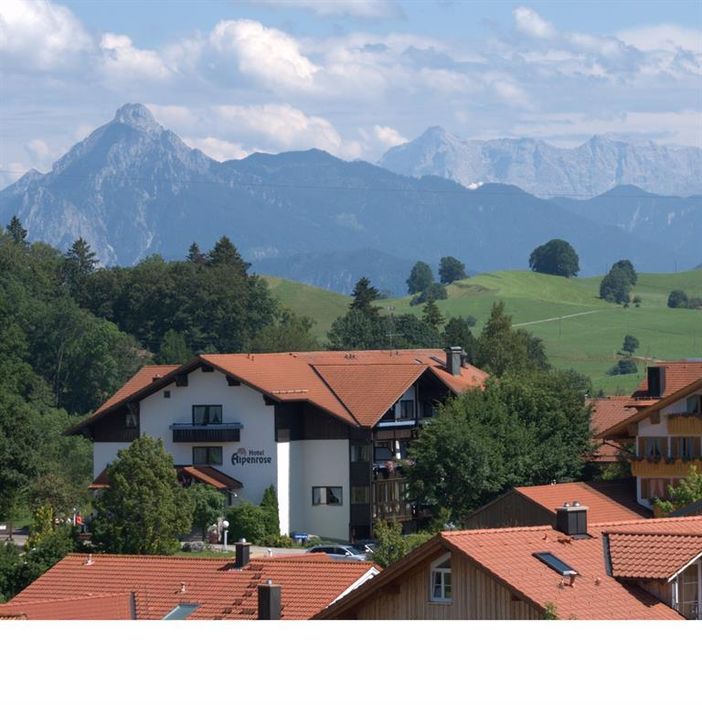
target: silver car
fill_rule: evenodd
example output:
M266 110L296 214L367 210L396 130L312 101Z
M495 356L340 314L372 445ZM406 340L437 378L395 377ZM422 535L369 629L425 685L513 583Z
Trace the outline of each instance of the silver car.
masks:
M350 545L318 545L308 549L308 553L327 553L331 558L341 560L357 560L364 561L368 559L368 554Z

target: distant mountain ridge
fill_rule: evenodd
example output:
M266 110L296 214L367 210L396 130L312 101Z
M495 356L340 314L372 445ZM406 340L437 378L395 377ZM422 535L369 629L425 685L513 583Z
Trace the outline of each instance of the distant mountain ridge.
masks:
M672 199L645 193L646 217L636 217L628 210L632 194L608 193L598 199L572 203L566 199L541 200L511 185L487 184L472 190L438 176L406 177L363 161L346 162L319 150L252 155L244 159L218 162L187 146L176 134L160 126L143 105L124 105L115 117L68 151L47 175L32 171L0 192L0 222L5 223L16 213L28 229L30 238L44 240L64 250L80 235L88 241L105 265L129 265L153 253L169 259L184 257L191 241L208 250L220 235L228 234L256 272L288 277L348 293L357 278L369 273L378 287L402 294L411 263L420 259L435 265L444 254L460 258L471 271L526 268L532 248L555 236L567 238L579 252L582 274L602 273L614 260L627 257L643 270L672 270L682 247L693 264L702 261L702 239L689 236L702 230L700 198Z
M511 184L539 197L564 197L587 198L599 195L621 185L633 185L656 194L685 196L702 194L702 149L675 145L659 145L652 142L625 142L609 136L595 136L580 146L571 149L555 147L543 141L525 138L484 140L464 140L439 127L431 127L416 139L389 149L379 161L379 165L399 174L418 177L430 175L451 179L467 187L477 183L492 182Z

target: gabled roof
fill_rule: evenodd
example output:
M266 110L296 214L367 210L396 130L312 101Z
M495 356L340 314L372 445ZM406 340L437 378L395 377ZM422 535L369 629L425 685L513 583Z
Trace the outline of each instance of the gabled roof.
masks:
M20 604L13 603L0 605L0 619L11 617L32 620L123 620L136 619L134 610L135 604L135 596L129 592L91 596L69 597L57 600L24 601Z
M336 561L325 555L253 559L242 569L234 569L232 556L222 559L96 554L70 554L41 576L2 608L8 614L24 614L31 619L34 613L38 619L63 619L68 601L75 600L87 605L86 598L110 604L115 595L134 595L134 608L137 619L161 619L181 603L199 605L187 619L257 619L257 586L270 580L281 587L282 619L307 619L357 585L379 572L372 563L356 561Z
M664 396L653 399L646 398L648 391L648 383L645 379L631 398L631 404L635 409L637 413L616 422L609 427L601 430L595 436L599 438L614 438L628 435L627 430L631 424L635 424L646 418L655 412L665 408L676 401L702 389L702 362L677 361L658 363L652 366L665 367L665 381Z
M630 396L612 396L614 397L596 398L592 400L592 408L591 425L593 433L597 434L630 417L636 413L636 409L631 407L632 400Z
M621 530L607 533L612 576L626 578L669 580L702 554L702 533L683 535L675 533L670 534L652 533L634 533Z
M219 490L235 490L240 489L244 486L240 481L225 474L212 466L204 465L182 465L180 466L175 466L176 470L184 475L209 485ZM89 486L90 490L98 490L108 488L109 482L107 468L104 468L97 476Z
M567 502L579 501L581 505L588 507L588 523L596 523L634 520L651 516L651 512L637 503L635 499L635 487L630 479L597 482L576 482L513 488L516 492L545 508L555 516L555 509Z
M682 615L637 586L621 582L607 572L607 556L603 537L610 532L672 535L677 536L680 543L686 544L689 533L702 532L702 517L692 519L653 519L588 525L589 539L573 539L549 526L442 532L385 570L375 579L324 610L316 617L323 618L341 618L383 588L397 581L441 549L459 552L522 600L543 611L552 603L560 619L683 619ZM533 555L549 551L577 572L573 585Z
M332 351L288 353L242 354L202 354L182 366L152 365L143 368L95 412L66 433L76 433L122 404L143 398L173 382L177 375L190 372L202 364L208 364L279 402L307 401L351 426L368 426L394 404L407 388L424 373L431 374L454 393L461 393L471 388L482 387L487 379L488 374L470 365L463 366L458 375L449 374L444 365L445 352L437 349L389 351Z

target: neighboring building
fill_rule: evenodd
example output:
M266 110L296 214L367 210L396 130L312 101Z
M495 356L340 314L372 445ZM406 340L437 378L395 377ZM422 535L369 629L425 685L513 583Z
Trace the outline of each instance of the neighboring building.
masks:
M556 617L560 619L699 619L702 590L702 518L651 519L587 525L587 507L560 507L556 522L558 529L550 526L442 532L382 572L378 577L322 611L316 618L329 619L537 619Z
M252 559L238 545L236 558L205 558L96 554L70 554L45 573L6 604L0 606L0 618L41 619L251 619L262 618L307 619L380 572L372 563L357 561L336 561L323 554ZM269 603L269 580L279 594ZM266 612L265 607L279 608L277 615Z
M462 524L466 529L489 528L498 528L514 526L537 526L554 523L557 509L567 503L577 502L588 507L590 522L595 523L636 520L650 517L652 512L635 502L635 482L630 479L595 482L574 482L514 488L496 499L471 513Z
M183 366L146 366L98 410L68 433L82 433L93 440L95 489L105 486L104 468L140 434L160 438L176 464L183 482L202 481L257 504L266 488L273 484L278 494L281 532L302 531L336 539L369 538L378 518L413 523L414 508L406 499L406 484L400 463L422 424L432 417L436 405L452 395L484 385L488 374L467 364L460 349L422 350L200 355Z
M632 476L636 477L637 499L642 505L651 507L653 498L666 498L668 486L675 485L695 468L702 473L702 361L683 361L679 362L662 362L648 367L647 377L631 397L629 403L636 412L597 434L604 441L634 445L634 456L630 458Z
M635 414L637 410L631 406L633 399L629 396L611 396L613 397L597 398L591 400L592 409L591 424L591 430L596 439L596 447L593 453L588 457L588 461L601 466L627 462L625 446L615 441L598 438L600 433Z

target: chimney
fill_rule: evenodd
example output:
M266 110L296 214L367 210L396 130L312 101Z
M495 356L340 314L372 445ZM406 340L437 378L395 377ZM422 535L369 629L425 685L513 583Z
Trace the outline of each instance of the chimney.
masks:
M664 396L665 386L665 368L663 367L653 366L655 367L648 367L647 373L648 375L648 397L660 397Z
M446 357L446 369L452 376L461 376L462 359L465 354L461 347L453 346L445 349Z
M272 584L272 580L268 579L266 583L258 586L258 620L281 620L281 586Z
M576 538L583 538L587 536L587 507L582 505L576 500L571 503L566 502L561 506L556 508L556 530L560 531L568 536Z
M235 545L235 568L240 569L244 567L249 563L250 557L250 545L252 544L247 543L245 538L241 538Z

